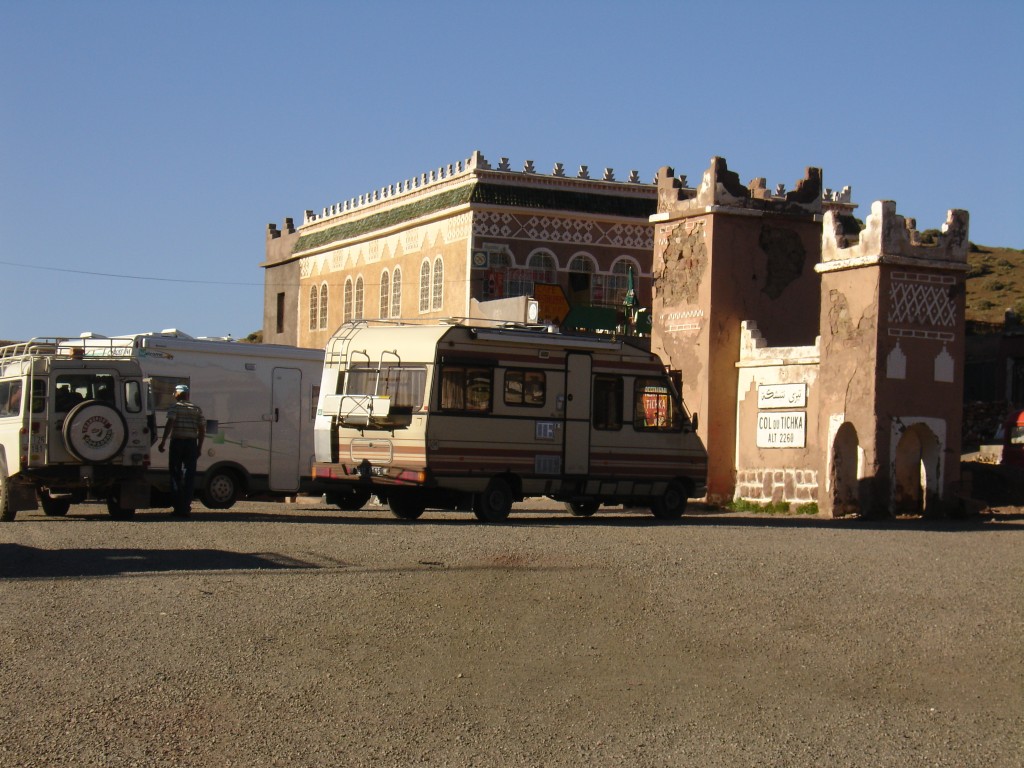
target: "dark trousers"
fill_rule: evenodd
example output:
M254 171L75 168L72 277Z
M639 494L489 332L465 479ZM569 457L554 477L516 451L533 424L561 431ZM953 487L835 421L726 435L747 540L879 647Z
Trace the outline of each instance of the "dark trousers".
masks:
M188 514L194 494L196 471L199 454L197 439L171 439L169 453L169 466L171 493L175 512L181 514Z

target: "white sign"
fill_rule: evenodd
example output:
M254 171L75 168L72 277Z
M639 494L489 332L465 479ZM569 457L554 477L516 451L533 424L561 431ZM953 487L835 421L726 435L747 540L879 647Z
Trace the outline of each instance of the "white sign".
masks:
M758 448L804 448L806 436L806 412L801 411L787 412L758 412L756 443Z
M802 383L795 384L758 385L758 409L787 407L790 408L799 408L806 407L806 384Z

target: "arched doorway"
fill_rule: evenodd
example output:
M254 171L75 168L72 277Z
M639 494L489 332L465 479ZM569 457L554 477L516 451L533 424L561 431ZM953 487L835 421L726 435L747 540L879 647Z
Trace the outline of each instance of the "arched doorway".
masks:
M892 514L926 514L936 511L939 495L941 447L938 438L927 425L920 423L907 427L897 443L894 460L894 480L892 502Z
M831 468L832 510L833 517L857 514L860 510L858 491L858 477L859 441L856 430L852 424L848 422L842 424L836 433L833 444Z

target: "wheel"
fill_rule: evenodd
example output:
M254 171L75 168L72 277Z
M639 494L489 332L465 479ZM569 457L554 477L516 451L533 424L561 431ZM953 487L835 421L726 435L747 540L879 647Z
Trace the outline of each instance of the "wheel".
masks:
M76 405L67 415L64 421L62 431L65 444L70 454L79 461L86 463L100 463L109 461L120 453L126 443L128 435L127 425L122 415L115 408L91 399Z
M126 509L121 507L120 500L120 489L116 487L106 501L108 513L113 519L131 519L135 514L136 510L133 508Z
M425 503L419 493L414 491L399 492L393 491L388 493L388 505L393 515L401 519L410 520L414 520L420 517L425 509Z
M39 489L38 493L38 497L44 513L46 516L63 517L68 513L71 505L71 498L66 496L62 497L53 497L47 489Z
M495 477L491 479L482 493L477 496L474 506L474 512L477 518L484 522L500 522L506 520L509 514L514 500L512 491L509 485L504 479Z
M687 488L678 481L674 480L669 482L663 495L655 500L651 506L651 510L655 517L662 519L679 519L686 508L688 500Z
M372 494L367 490L358 489L354 491L338 492L331 492L326 494L326 499L327 503L335 505L340 509L346 511L353 511L361 509L369 500Z
M12 507L10 501L10 484L5 465L0 461L0 521L7 522L15 520L16 511Z
M217 469L206 473L204 486L201 495L201 500L206 507L212 509L227 509L234 505L241 494L241 485L236 473L228 469Z
M600 505L596 500L584 500L582 501L570 501L565 503L566 508L573 516L582 517L588 517L592 515L596 512Z

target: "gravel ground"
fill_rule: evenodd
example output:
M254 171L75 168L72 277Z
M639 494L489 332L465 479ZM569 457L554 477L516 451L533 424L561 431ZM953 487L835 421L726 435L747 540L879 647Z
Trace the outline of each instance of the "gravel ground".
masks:
M1024 751L1024 509L957 521L841 521L696 510L678 523L659 522L647 514L608 509L589 519L572 518L548 501L517 508L506 525L483 526L468 514L428 511L418 523L400 522L376 506L348 514L316 504L244 503L225 513L200 509L187 521L158 512L141 513L132 521L112 521L100 505L81 505L61 520L29 512L0 527L0 766L622 766L1023 766Z

